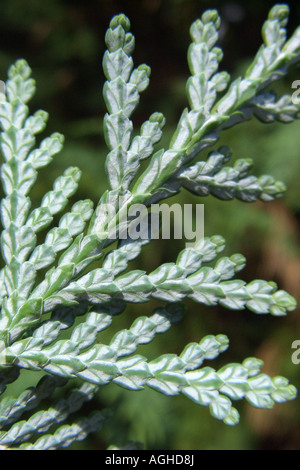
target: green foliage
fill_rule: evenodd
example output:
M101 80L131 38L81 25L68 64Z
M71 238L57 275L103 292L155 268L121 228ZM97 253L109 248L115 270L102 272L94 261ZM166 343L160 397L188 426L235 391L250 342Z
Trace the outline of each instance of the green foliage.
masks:
M95 210L91 200L78 201L65 213L69 200L77 190L81 173L77 167L70 167L54 182L53 189L44 195L39 207L32 209L28 194L36 181L39 169L48 165L63 146L63 137L56 132L35 147L37 135L45 129L48 114L40 110L30 117L27 103L36 91L29 66L21 59L10 67L6 84L6 100L0 103L1 149L4 160L1 170L4 197L1 203L2 232L1 249L5 265L1 272L0 388L3 393L7 385L16 380L21 369L43 373L40 383L17 398L5 397L0 404L1 448L50 449L66 447L102 426L108 416L107 412L96 412L53 430L94 396L100 386L112 383L133 391L149 387L167 395L183 394L197 404L208 407L211 415L229 426L239 423L239 413L231 402L245 398L254 407L265 408L296 398L296 389L283 377L272 377L260 372L263 362L255 358L246 358L241 364L232 363L219 368L201 367L204 361L214 359L227 349L230 340L224 335L208 335L198 342L189 343L180 354L164 354L150 360L136 352L139 346L151 342L156 334L166 332L183 314L181 300L187 297L201 304L239 310L247 308L258 314L284 315L295 308L296 302L287 292L277 289L276 283L258 280L248 283L234 277L245 266L245 258L239 254L217 258L226 245L220 235L207 238L180 252L175 263L164 263L148 274L141 270L128 270L129 263L139 255L146 240L120 240L118 247L112 247L111 228L116 221L122 229L122 215L127 208L137 203L148 205L178 193L183 187L200 196L212 195L225 201L236 198L249 202L259 199L266 202L281 196L285 189L284 184L269 176L248 176L252 161L239 158L232 167L225 166L231 155L227 146L213 151L202 161L193 161L200 153L217 142L221 131L255 116L265 122L279 121L290 122L299 117L299 107L293 104L289 95L277 97L264 89L272 82L282 77L300 58L299 28L288 41L286 37L287 5L276 5L263 26L263 44L245 75L231 82L228 72L217 72L223 51L216 46L221 19L215 10L208 10L190 28L192 43L187 54L191 74L186 89L190 108L184 110L168 148L156 150L166 118L160 113L153 113L141 127L140 134L133 136L133 124L130 118L149 82L150 68L144 64L134 69L132 57L134 42L128 18L123 14L113 17L105 38L108 49L102 59L106 80L103 91L107 111L103 123L105 140L109 149L106 166L110 187L101 197ZM139 316L129 329L120 329L106 345L98 342L99 334L117 321L114 317L123 311L126 303L144 303L151 297L168 303L157 307L150 316ZM74 387L66 398L46 409L35 412L26 420L19 420L25 412L35 410L58 387L70 382ZM114 220L101 208L108 203L114 207L116 216ZM50 227L42 239L39 233Z

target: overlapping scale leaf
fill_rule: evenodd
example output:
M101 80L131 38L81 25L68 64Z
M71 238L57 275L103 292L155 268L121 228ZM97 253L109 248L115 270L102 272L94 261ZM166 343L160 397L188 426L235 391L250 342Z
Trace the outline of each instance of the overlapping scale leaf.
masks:
M296 308L296 300L283 290L277 290L276 283L259 280L253 281L247 284L243 280L231 278L245 266L245 259L241 254L236 254L230 257L222 257L216 262L215 267L201 266L203 261L209 261L216 257L218 252L225 246L221 237L213 237L199 242L194 249L183 250L178 257L177 263L165 263L148 275L143 271L139 270L131 271L116 277L111 265L112 260L101 268L94 270L77 280L60 289L59 285L53 286L50 280L44 282L33 292L33 296L41 296L45 299L44 308L47 312L62 302L66 305L72 305L83 296L95 303L102 303L116 297L129 302L145 302L150 296L170 302L176 302L186 297L206 305L214 305L218 304L231 309L242 309L246 307L257 313L263 314L270 313L277 316L283 315ZM71 276L73 263L64 266L64 270L70 270ZM64 276L56 269L57 276Z
M278 197L282 196L286 189L284 183L280 182L269 176L262 176L258 178L254 176L249 176L248 171L252 165L251 159L238 159L232 167L222 166L227 162L231 155L228 148L221 148L217 151L211 152L207 160L198 162L179 171L177 177L181 182L184 187L200 196L207 196L211 194L218 198L225 200L229 200L236 198L246 202L252 202L258 199L266 202Z
M7 297L4 301L2 313L4 320L3 324L6 329L12 322L12 317L25 320L26 313L31 316L33 307L38 308L36 303L26 301L34 284L36 275L34 265L27 261L36 244L36 238L35 233L51 223L52 217L46 205L39 210L34 210L28 218L31 205L30 199L27 195L36 180L38 165L34 165L31 156L39 151L31 151L35 143L35 135L44 129L48 116L44 111L38 111L32 116L28 117L28 108L26 104L32 96L35 90L35 83L30 77L31 71L25 60L19 60L10 68L8 73L9 77L6 83L6 99L0 103L0 122L2 129L0 138L2 153L6 161L1 168L1 180L6 197L1 201L1 216L4 228L1 235L1 244L3 257L7 265L3 271L3 281ZM61 148L61 138L58 134L47 139L48 155L57 153Z
M34 443L25 443L18 447L22 450L51 450L62 449L70 446L74 442L83 440L89 434L100 430L104 420L106 419L106 416L97 411L97 412L92 413L86 418L79 419L71 425L64 425L60 427L52 434L47 434L41 437Z
M218 39L218 30L220 26L220 18L216 10L209 10L202 15L201 19L196 20L192 25L190 31L191 37L193 41L189 48L188 55L188 60L190 69L192 76L188 79L186 87L188 97L191 110L185 110L182 115L179 124L171 142L171 148L176 149L186 149L190 144L194 134L196 133L210 116L211 110L217 98L217 93L226 90L230 76L225 72L217 72L221 60L223 56L222 50L215 46Z
M48 376L46 374L38 383L36 387L32 387L22 393L18 398L8 397L4 398L1 402L0 409L0 427L2 428L18 420L24 413L37 407L42 400L51 396L56 387L66 383L65 379L61 378Z
M70 414L79 410L85 402L90 400L96 392L96 387L88 384L84 384L78 389L73 389L67 399L62 399L54 403L52 407L46 410L41 410L34 414L27 420L20 421L12 425L8 431L4 432L0 432L0 446L14 446L28 440L38 434L42 434L48 431L51 427L60 423L66 420Z
M300 112L299 105L293 103L292 95L284 95L277 100L275 93L266 92L257 96L251 100L251 104L254 108L253 112L255 116L263 122L267 123L271 123L275 121L286 123L292 122L300 117Z
M129 20L123 15L113 17L106 35L106 43L108 47L103 59L103 67L107 80L104 86L103 93L108 111L104 119L104 127L105 139L110 151L106 160L106 169L112 189L127 188L139 166L139 159L146 158L148 150L156 142L157 132L156 126L148 126L148 133L145 125L142 129L142 135L140 139L136 138L133 149L129 150L133 125L130 117L139 102L139 94L145 90L149 84L150 68L144 64L133 70L133 61L131 57L134 46L134 37L128 31L130 24ZM139 155L135 150L137 145L145 147L144 154Z
M112 382L132 390L139 390L146 385L168 395L184 394L200 405L208 406L212 415L230 425L236 424L238 420L238 413L232 406L231 400L239 400L245 397L253 406L265 408L272 407L275 401L281 402L295 398L296 391L285 378L279 377L272 379L265 374L260 374L262 362L254 358L247 359L241 364L229 364L217 371L210 367L198 369L204 359L213 359L228 347L228 339L223 335L205 337L199 344L190 343L178 357L174 354L166 354L148 363L144 356L132 356L138 345L152 340L154 333L161 333L170 327L171 314L158 311L150 318L142 317L135 321L130 329L116 334L109 345L98 344L91 350L80 353L80 342L76 344L73 340L81 336L76 333L71 340L58 341L53 346L42 349L37 337L30 340L23 340L16 343L7 350L7 357L11 360L18 361L21 367L42 369L52 374L57 374L67 378L77 376L86 381L97 385ZM120 360L120 356L130 356Z
M69 247L73 240L73 237L82 233L85 227L86 223L90 218L93 212L93 203L89 200L82 201L79 201L73 205L71 211L64 214L59 221L59 226L50 230L46 236L45 241L43 244L37 246L31 255L30 260L34 265L35 269L38 270L50 266L55 260L58 252Z

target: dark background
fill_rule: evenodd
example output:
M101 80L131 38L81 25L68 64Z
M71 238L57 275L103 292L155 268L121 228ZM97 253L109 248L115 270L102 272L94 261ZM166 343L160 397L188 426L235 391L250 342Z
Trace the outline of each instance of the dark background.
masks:
M189 73L186 60L190 24L208 8L217 8L222 18L219 43L225 54L220 68L231 73L233 78L243 73L261 44L261 27L274 1L248 1L174 0L80 1L0 0L0 79L5 80L7 67L21 56L29 62L37 83L37 92L31 104L31 111L41 108L51 113L47 132L59 131L66 136L65 149L55 160L49 169L41 171L40 184L32 191L35 202L50 188L55 177L70 165L77 165L84 171L77 198L90 198L96 202L107 186L104 170L106 150L102 133L102 120L105 110L101 92L104 81L101 64L105 48L104 35L112 15L122 12L129 16L136 41L134 59L136 66L144 62L152 67L150 88L142 95L141 103L133 119L137 127L155 111L162 111L167 119L163 143L171 136L182 110L186 106L185 83ZM299 162L299 123L266 125L252 121L225 132L219 143L230 145L235 158L251 157L255 160L254 174L269 173L288 184L288 192L284 198L269 204L257 203L249 205L237 201L223 202L210 198L199 200L185 192L176 198L181 203L200 202L205 204L205 235L222 234L227 240L226 254L241 252L248 258L247 266L240 276L247 281L258 278L275 281L299 299L300 263L299 224L300 217ZM110 444L122 445L128 440L143 441L145 448L172 449L300 449L299 399L267 411L256 410L244 403L237 405L242 416L240 426L229 428L212 418L206 409L198 407L183 397L169 398L150 390L133 393L109 384L87 408L111 407L115 414L109 426L74 448L91 449L104 449ZM215 362L216 367L229 362L238 362L249 356L261 357L265 363L264 372L274 375L283 375L300 388L300 365L293 365L291 343L300 337L299 310L282 319L256 315L250 312L233 312L220 308L206 308L187 301L188 311L182 322L152 344L142 349L141 353L151 357L168 352L180 353L187 342L198 341L203 335L223 333L229 336L232 347ZM159 240L148 247L134 266L150 271L163 262L174 261L179 250L184 248L182 241L166 242ZM151 314L151 303L128 308L116 324L116 328L127 328L138 314ZM300 79L300 69L296 68L276 87L280 92L290 93L293 80ZM291 16L288 28L289 34L300 22L300 6L298 2L290 2ZM36 380L32 374L23 374L15 389L29 385Z

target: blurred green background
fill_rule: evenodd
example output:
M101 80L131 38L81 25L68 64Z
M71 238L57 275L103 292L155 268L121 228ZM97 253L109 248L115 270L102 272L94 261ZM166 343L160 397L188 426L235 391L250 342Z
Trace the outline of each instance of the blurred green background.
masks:
M32 193L36 203L68 165L77 165L84 171L77 198L89 198L96 202L107 186L104 168L106 150L102 133L102 120L105 110L101 92L104 81L101 65L104 49L104 35L112 15L122 12L129 16L136 39L135 64L146 63L152 67L151 86L142 96L141 103L133 119L137 128L155 111L162 111L167 119L163 143L167 144L182 110L186 106L185 83L189 74L186 59L190 24L208 8L217 8L222 16L219 45L225 50L221 67L235 77L244 72L261 43L260 29L274 1L152 0L106 0L82 1L0 0L0 79L5 80L8 66L19 57L27 59L37 82L37 93L31 104L31 111L41 108L51 113L47 133L58 131L66 136L65 149L46 170L41 171L39 183ZM198 199L185 191L170 202L205 203L205 235L222 234L227 240L226 254L241 252L247 257L247 266L240 275L246 282L258 277L275 281L299 299L300 269L300 123L265 125L253 120L225 132L218 143L227 145L233 150L233 159L253 157L255 174L271 174L286 183L288 191L284 198L269 204L257 203L249 205L238 201L224 202L212 198ZM238 403L242 421L236 428L230 428L212 418L207 409L198 407L183 397L166 397L154 391L130 392L109 384L83 411L107 406L115 412L108 426L85 441L72 447L78 449L105 449L110 444L122 445L130 440L143 442L146 449L300 449L300 410L299 399L267 411L256 410L244 403ZM229 362L239 362L249 355L265 360L264 372L274 375L284 375L300 389L300 365L294 365L291 360L293 340L300 339L300 321L299 310L284 318L258 316L248 311L234 312L220 308L206 308L187 301L188 308L183 320L167 333L139 351L150 358L166 352L180 353L187 342L197 341L206 334L228 334L231 348L211 365L218 367ZM163 262L175 261L177 253L184 247L184 241L157 240L147 247L134 266L150 271ZM113 329L128 328L137 315L150 314L155 302L129 307L115 320ZM290 93L293 80L300 79L300 67L275 86L281 92ZM300 22L300 6L298 2L290 2L291 16L288 28L289 34ZM24 374L11 391L17 393L20 388L36 382L35 374Z

